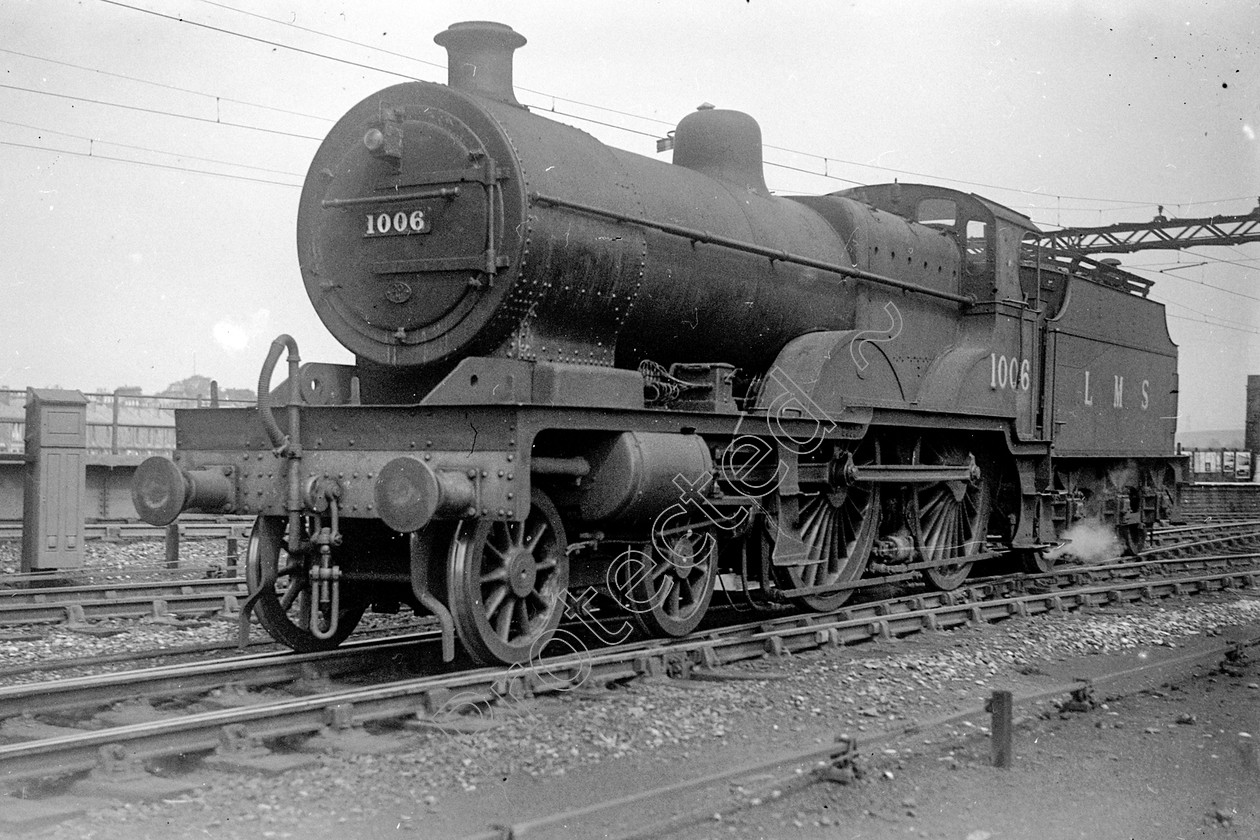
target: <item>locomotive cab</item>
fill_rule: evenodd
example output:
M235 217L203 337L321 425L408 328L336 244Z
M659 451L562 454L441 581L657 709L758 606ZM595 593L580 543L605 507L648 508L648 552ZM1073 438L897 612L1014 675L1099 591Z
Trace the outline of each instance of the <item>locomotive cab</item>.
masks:
M1008 208L977 195L931 185L893 183L854 188L833 194L854 199L937 231L957 248L961 269L961 292L978 303L1021 299L1018 271L1020 243L1025 236L1040 232L1031 219Z

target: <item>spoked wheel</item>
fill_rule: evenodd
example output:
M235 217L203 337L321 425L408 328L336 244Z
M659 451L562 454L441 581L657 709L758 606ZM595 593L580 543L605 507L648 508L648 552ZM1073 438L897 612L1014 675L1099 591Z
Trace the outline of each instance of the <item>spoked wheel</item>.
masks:
M313 632L311 621L312 586L307 574L308 562L305 556L290 555L287 548L287 517L259 516L254 525L247 549L247 581L250 594L264 588L254 607L260 623L272 638L296 651L311 652L333 649L346 639L356 627L366 607L364 602L349 596L343 582L337 609L336 626L327 638L321 638L322 631L328 628L332 606L331 602L319 605L316 617L318 625Z
M854 482L853 467L879 463L878 443L873 442L852 452L841 452L831 465L827 486L802 495L796 522L790 525L790 534L804 544L810 564L774 567L779 586L792 589L850 583L860 578L865 570L878 528L880 502L879 485ZM799 596L792 600L801 606L819 612L835 610L849 600L854 590L843 590L832 593ZM768 530L771 543L780 526L770 521Z
M986 479L976 468L972 480L939 482L918 489L915 494L919 534L924 562L959 561L922 570L924 579L933 588L945 591L958 587L971 571L973 563L966 559L982 552L987 534L990 500ZM925 445L920 457L923 464L960 466L974 463L974 457L965 447L956 445Z
M687 527L663 534L657 534L645 552L639 552L617 566L615 583L618 593L617 602L630 612L635 623L648 635L680 637L692 632L702 620L710 604L717 575L718 542L711 533L698 528Z
M523 663L539 656L553 635L562 617L568 584L567 537L556 507L540 490L534 490L526 522L479 520L461 523L452 542L449 556L448 603L460 639L469 656L480 664Z

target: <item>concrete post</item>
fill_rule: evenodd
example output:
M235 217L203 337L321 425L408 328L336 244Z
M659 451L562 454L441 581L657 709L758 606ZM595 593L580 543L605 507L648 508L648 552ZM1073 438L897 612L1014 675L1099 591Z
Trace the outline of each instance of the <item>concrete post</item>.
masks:
M1251 453L1251 466L1252 472L1251 481L1257 481L1257 456L1260 451L1260 375L1248 375L1247 380L1244 448Z
M993 767L1008 768L1012 766L1013 758L1013 692L1006 690L994 690L991 695L989 703L991 715L991 750Z

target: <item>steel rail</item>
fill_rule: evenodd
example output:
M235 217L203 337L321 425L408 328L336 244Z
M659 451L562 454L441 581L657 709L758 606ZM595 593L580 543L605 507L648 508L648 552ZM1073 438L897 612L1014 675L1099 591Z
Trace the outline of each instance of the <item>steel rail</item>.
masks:
M930 562L886 564L886 573L824 588L803 588L775 591L772 596L778 600L786 600L798 595L819 592L823 594L844 591L860 591L884 585L918 580L918 570L955 564L961 562L974 564L1000 557L1006 550L982 552L964 557ZM1242 533L1230 533L1191 542L1182 542L1156 546L1139 553L1140 558L1159 554L1188 551L1214 546L1237 544L1244 541L1260 539L1260 528ZM1219 530L1229 530L1237 527L1238 523L1222 522L1209 527ZM1088 567L1084 564L1076 563L1059 567L1059 570L1080 570ZM996 579L1007 579L1008 575Z
M590 678L613 680L666 670L668 662L716 666L772 654L830 646L1027 615L1093 607L1103 603L1255 586L1259 570L1253 566L1244 572L1232 569L1157 582L1140 581L1090 587L1075 591L1028 594L982 602L945 604L925 609L887 610L884 616L799 616L710 631L682 640L658 640L592 653L588 651L552 658L530 665L421 677L369 688L356 688L239 709L200 713L158 722L132 725L39 741L0 746L0 773L12 780L48 775L52 766L63 774L88 769L96 764L99 747L117 743L138 759L212 750L218 743L223 726L244 724L251 737L265 739L316 731L335 719L343 725L433 713L457 690L467 702L504 700L529 692L565 690Z
M227 614L237 612L237 600L247 595L244 578L215 578L182 581L160 584L145 582L121 583L32 590L0 590L0 624L9 625L66 621L74 623L90 619L119 618L137 618L166 615L205 615L221 611Z
M1255 588L1260 570L1253 570L1250 574L1228 571L1154 582L1141 581L1083 588L1059 592L1023 595L990 601L892 614L866 623L866 628L853 621L826 621L799 628L775 628L756 635L769 649L794 652L827 644L834 646L867 637L889 638L926 630L937 630L972 624L990 623L1010 617L1025 617L1073 609L1087 609L1108 604L1239 588Z
M1260 519L1251 519L1247 520L1230 520L1226 522L1217 521L1209 522L1199 522L1191 524L1154 528L1153 535L1164 535L1215 528L1222 526L1255 526L1260 527Z
M110 600L127 597L161 597L168 594L191 594L192 590L207 588L237 589L245 586L245 579L240 577L223 577L215 578L204 577L179 580L158 581L148 580L119 580L60 586L35 585L22 587L0 588L0 605L11 603L94 600ZM108 574L118 574L116 570L108 570Z
M1252 530L1246 530L1242 533L1232 533L1201 539L1196 539L1186 542L1180 542L1152 547L1139 552L1138 557L1174 551L1183 551L1243 541L1260 539L1260 528L1254 528L1249 522L1248 526ZM1222 528L1230 527L1235 523L1222 523Z
M105 539L114 536L122 539L163 538L166 533L166 527L153 526L142 522L84 522L85 540ZM200 521L195 519L187 520L182 518L178 521L181 537L190 539L199 538L224 537L244 530L246 537L254 517L236 517L234 521ZM0 539L21 539L23 524L21 519L0 520Z
M45 711L105 704L131 697L150 697L207 690L232 682L244 685L274 684L298 678L314 667L332 675L369 667L376 655L382 662L399 653L414 654L416 661L429 661L434 653L425 648L436 643L428 632L385 640L358 638L329 653L295 654L286 651L225 658L200 663L165 666L37 684L0 687L0 719L20 714L40 697L39 707ZM905 613L954 606L959 602L978 602L1002 593L1019 592L1028 585L1076 586L1099 576L1149 575L1163 569L1186 571L1188 566L1226 566L1227 571L1260 554L1241 555L1234 554L1211 557L1131 560L1115 564L1092 566L1067 566L1034 576L1009 576L974 581L955 592L926 592L897 599L848 605L833 613L844 621L876 621ZM813 625L827 617L824 613L760 619L749 624L726 627L724 633L802 622ZM371 648L371 655L364 658L363 649ZM77 667L71 661L64 668Z
M70 672L124 663L134 664L156 660L174 661L179 657L192 657L213 654L221 655L229 651L240 650L238 642L223 641L141 650L132 650L88 656L46 659L6 667L0 673L0 678L7 679L37 672ZM280 648L279 643L267 638L247 642L247 648L259 649L266 647L270 650Z
M158 616L199 616L216 613L229 615L237 611L239 600L247 594L243 579L231 577L165 581L114 581L66 586L0 587L0 625L12 625L65 622L74 623L92 619L153 617ZM1175 551L1188 551L1196 548L1260 537L1260 520L1243 522L1224 522L1159 530L1153 535L1157 538L1170 534L1183 535L1208 530L1227 530L1232 532L1210 538L1155 546L1141 553L1146 556ZM903 573L865 579L846 585L845 589L859 589L914 579L917 565L896 568ZM39 575L16 575L11 577L0 576L0 584L42 582ZM1254 528L1244 533L1232 533L1238 528ZM797 591L779 593L786 598ZM974 562L993 555L985 555L969 561ZM181 570L156 570L175 574Z
M115 567L90 565L74 569L57 569L39 572L0 573L0 594L10 591L33 592L49 592L74 586L96 587L131 582L168 582L219 578L224 577L224 567L217 564L205 565L184 565L174 568L161 564L148 563ZM229 572L226 577L235 576ZM228 570L235 568L229 564Z
M358 672L390 663L394 656L418 654L428 646L437 651L437 633L427 632L381 640L353 640L332 651L302 654L284 650L241 655L194 663L177 664L91 676L12 685L0 687L0 719L21 716L36 708L41 713L98 707L128 699L195 694L229 685L254 686L271 685L298 680L315 674L328 677Z
M651 800L654 814L669 812L668 797L683 793L693 793L720 783L740 779L757 780L757 789L767 794L761 797L733 797L726 790L697 807L694 796L673 815L643 823L641 813L621 822L634 826L626 831L608 834L606 820L599 832L610 840L655 840L675 833L715 815L723 816L783 797L819 782L840 762L851 765L860 746L866 749L896 743L906 737L918 737L977 719L983 719L992 712L987 703L963 708L951 713L861 735L860 740L841 735L834 744L822 747L812 745L789 750L725 771L630 794L614 799L468 836L462 840L498 840L503 837L524 840L535 831L559 824L571 831L581 818L602 815L630 804ZM1170 671L1185 674L1221 661L1234 650L1260 645L1260 639L1253 636L1234 641L1220 642L1168 659L1014 694L1011 707L1025 707L1085 692L1105 690L1111 695L1132 693L1144 684L1166 677Z

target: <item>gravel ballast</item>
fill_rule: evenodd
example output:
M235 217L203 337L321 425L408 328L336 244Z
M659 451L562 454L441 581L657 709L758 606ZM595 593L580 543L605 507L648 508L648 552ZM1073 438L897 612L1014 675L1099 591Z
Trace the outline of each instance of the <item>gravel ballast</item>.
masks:
M1231 625L1260 624L1260 595L1244 591L1025 618L750 663L735 669L757 678L722 682L680 682L654 677L476 709L485 727L476 732L398 731L381 740L400 752L372 755L338 752L320 754L315 765L270 778L194 770L194 793L154 804L110 804L49 830L57 838L303 837L340 838L402 832L418 837L450 837L704 774L774 754L832 741L837 734L871 732L976 706L996 687L1018 691L1032 685L1045 664L1067 658L1180 645L1185 637ZM85 637L58 627L41 628L39 640L0 642L0 672L37 659L232 640L236 625L214 621L182 628L119 620L119 634L105 638ZM895 752L880 759L891 774L902 773L908 760Z

